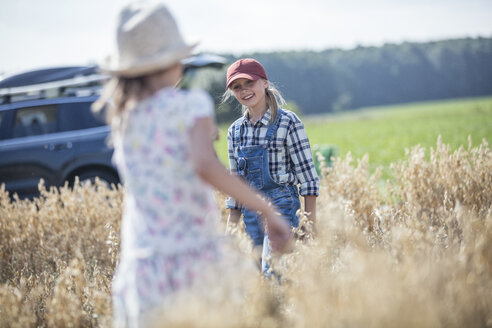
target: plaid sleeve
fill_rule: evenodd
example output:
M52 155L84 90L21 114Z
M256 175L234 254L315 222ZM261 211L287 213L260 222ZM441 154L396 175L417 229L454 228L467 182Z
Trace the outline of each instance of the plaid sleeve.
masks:
M230 169L231 174L236 175L237 173L236 161L234 155L234 130L235 126L233 123L228 130L227 140L228 148L229 163ZM240 210L241 206L231 197L226 198L226 209L235 209Z
M310 195L319 196L319 178L316 172L308 137L302 122L296 115L292 113L292 119L289 126L287 138L287 146L292 163L294 168L295 174L300 184L300 195L305 196Z

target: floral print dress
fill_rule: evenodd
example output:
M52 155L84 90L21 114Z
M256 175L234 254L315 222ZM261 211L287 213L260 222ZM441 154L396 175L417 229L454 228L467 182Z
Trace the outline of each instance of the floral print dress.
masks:
M114 160L125 187L124 209L121 227L121 243L120 260L113 283L113 307L116 326L136 326L144 312L157 306L180 290L212 282L221 266L227 266L222 237L218 229L218 212L213 189L197 176L190 160L190 148L188 144L188 132L198 118L214 116L213 103L209 95L202 91L196 90L185 91L172 88L165 88L138 104L137 108L129 112L123 132L114 134Z

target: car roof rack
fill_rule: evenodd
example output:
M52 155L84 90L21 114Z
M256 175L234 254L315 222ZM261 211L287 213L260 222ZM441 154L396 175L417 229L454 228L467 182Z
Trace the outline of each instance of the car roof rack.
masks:
M10 76L0 80L0 105L29 100L63 97L78 97L94 95L99 95L103 83L111 77L101 73L98 66L93 65L91 66L71 66L57 67L35 70L30 71ZM209 54L200 54L189 58L182 60L185 72L202 67L222 68L226 62L225 58L217 55Z
M36 70L31 71L11 76L0 81L0 105L21 101L69 96L82 96L97 95L100 91L101 86L104 81L108 79L108 76L99 73L97 66L69 66L65 67L60 67Z

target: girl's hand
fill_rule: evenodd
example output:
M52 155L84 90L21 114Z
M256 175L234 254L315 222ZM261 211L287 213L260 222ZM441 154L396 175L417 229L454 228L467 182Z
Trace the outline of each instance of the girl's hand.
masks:
M292 236L290 227L286 221L280 215L273 211L272 210L270 214L265 216L266 225L268 230L268 234L273 250L280 253L286 253L290 248L292 240Z

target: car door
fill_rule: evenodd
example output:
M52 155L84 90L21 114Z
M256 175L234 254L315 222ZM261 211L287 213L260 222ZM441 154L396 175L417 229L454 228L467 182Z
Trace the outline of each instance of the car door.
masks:
M46 186L57 185L61 169L66 161L73 156L73 146L70 141L60 140L57 135L58 104L46 104L34 105L16 108L8 111L9 113L2 120L2 127L5 131L0 142L0 184L4 183L7 190L11 192L15 192L22 196L31 196L37 194L38 186L40 179L44 179Z
M89 171L106 170L113 171L113 166L111 161L113 149L108 146L108 139L110 132L110 127L104 123L103 114L95 115L91 109L91 105L96 98L80 98L79 101L70 103L68 101L59 105L59 117L60 135L63 134L65 140L70 141L75 154L70 164L66 167L65 176L73 175L73 172L77 172L77 175L83 175Z

